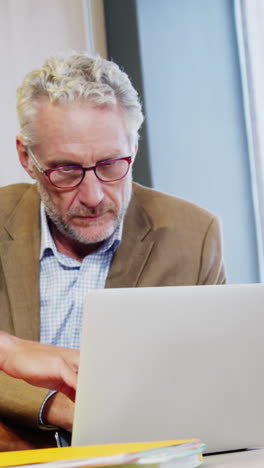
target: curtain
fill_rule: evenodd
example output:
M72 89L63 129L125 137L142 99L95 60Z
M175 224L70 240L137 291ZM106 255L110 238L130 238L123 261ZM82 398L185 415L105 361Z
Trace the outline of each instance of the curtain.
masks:
M252 185L252 190L256 223L258 254L259 258L260 276L261 281L264 282L264 266L263 262L264 240L264 2L261 0L234 0L234 12L236 27L242 82L245 116L247 130L250 168Z

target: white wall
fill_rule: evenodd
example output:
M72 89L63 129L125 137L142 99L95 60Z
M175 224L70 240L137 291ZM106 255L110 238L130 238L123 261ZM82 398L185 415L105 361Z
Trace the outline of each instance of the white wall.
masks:
M0 186L18 182L29 181L30 179L20 165L17 156L15 146L15 137L18 130L15 107L15 98L16 90L26 73L42 65L45 58L54 53L71 49L78 50L86 50L91 53L98 51L101 55L106 56L102 0L44 0L0 0L0 39L1 73L0 100L1 104L0 115L1 166L0 173Z

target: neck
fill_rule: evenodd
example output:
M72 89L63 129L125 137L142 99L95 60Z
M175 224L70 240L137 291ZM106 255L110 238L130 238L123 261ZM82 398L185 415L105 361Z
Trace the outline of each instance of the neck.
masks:
M85 244L71 238L60 232L52 222L50 222L50 230L55 244L58 251L63 254L71 258L78 260L79 262L83 261L84 257L98 250L102 243L102 242L95 243L91 244Z

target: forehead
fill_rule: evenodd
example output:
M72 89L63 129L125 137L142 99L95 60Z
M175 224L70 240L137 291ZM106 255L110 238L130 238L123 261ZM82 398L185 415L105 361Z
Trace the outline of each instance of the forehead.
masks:
M38 147L47 153L59 151L65 151L81 153L85 153L90 152L94 153L111 152L115 150L121 152L127 150L128 144L128 139L126 125L123 112L118 104L105 105L100 107L95 107L88 103L82 102L52 103L44 98L38 105L35 120L35 130Z

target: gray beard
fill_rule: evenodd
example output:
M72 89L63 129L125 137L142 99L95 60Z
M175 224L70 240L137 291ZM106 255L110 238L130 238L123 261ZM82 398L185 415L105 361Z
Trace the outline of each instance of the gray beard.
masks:
M108 229L103 231L101 235L93 236L88 237L88 236L81 233L76 229L72 227L64 220L58 212L51 199L48 193L44 187L38 179L37 184L37 188L46 211L51 221L61 233L67 237L76 241L82 244L87 245L98 243L103 241L107 239L112 235L123 220L126 214L129 203L131 198L132 190L132 183L126 191L124 202L121 210L119 214L112 222Z

